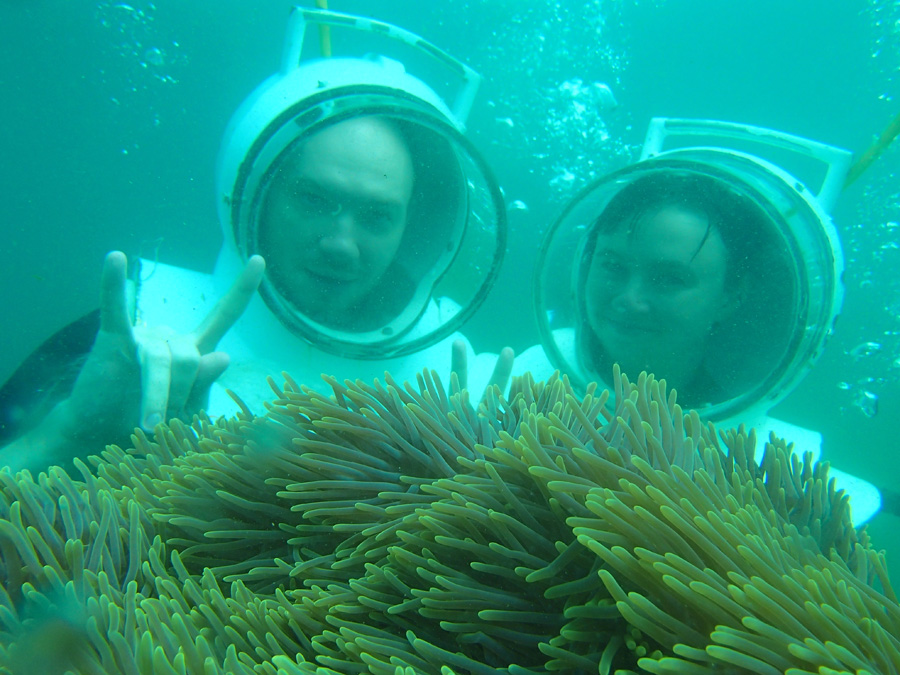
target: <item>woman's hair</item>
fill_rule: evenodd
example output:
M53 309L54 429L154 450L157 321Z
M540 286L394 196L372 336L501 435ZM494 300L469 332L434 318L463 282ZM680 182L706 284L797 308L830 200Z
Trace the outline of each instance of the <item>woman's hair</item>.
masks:
M594 253L598 236L626 229L631 237L649 216L667 207L675 207L702 218L707 223L707 229L695 252L699 252L712 231L719 233L727 252L725 286L728 291L736 290L748 271L753 268L770 247L765 242L771 237L772 225L768 218L753 201L712 176L692 172L671 170L658 170L641 177L628 184L613 197L591 226L588 243L585 249L585 263L589 262Z

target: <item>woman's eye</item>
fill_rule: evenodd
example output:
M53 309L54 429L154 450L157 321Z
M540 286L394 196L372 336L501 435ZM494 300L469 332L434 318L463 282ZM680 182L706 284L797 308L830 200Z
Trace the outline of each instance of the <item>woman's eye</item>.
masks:
M612 259L601 259L598 264L599 270L608 275L622 275L625 271L625 267L622 263Z
M654 285L660 288L674 290L683 288L688 285L688 280L685 276L675 273L661 273L653 276L652 279Z

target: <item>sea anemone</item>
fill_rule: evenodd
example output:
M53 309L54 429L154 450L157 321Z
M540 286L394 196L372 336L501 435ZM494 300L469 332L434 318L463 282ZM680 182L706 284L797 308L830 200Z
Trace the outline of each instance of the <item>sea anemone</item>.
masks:
M634 384L617 374L614 392L591 390L577 397L564 378L536 384L525 376L505 399L495 389L476 408L457 386L449 396L435 376L425 372L415 384L330 382L334 395L323 396L288 379L264 414L159 426L152 440L138 431L127 451L113 445L77 468L77 478L56 467L37 476L0 470L0 672L305 674L370 673L378 675L588 673L900 673L900 610L881 555L850 522L848 498L828 479L828 466L792 455L782 439L769 438L761 465L753 463L755 434L742 429L721 432L681 409L663 383L643 374Z

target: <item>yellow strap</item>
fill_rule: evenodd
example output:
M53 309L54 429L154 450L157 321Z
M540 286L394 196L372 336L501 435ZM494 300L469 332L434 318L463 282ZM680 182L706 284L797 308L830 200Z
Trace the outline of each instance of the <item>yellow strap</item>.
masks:
M330 26L319 24L320 52L323 57L331 57L332 53L331 44ZM316 0L316 8L328 10L327 0Z
M850 168L844 184L845 189L859 177L881 154L890 144L897 135L900 134L900 113L892 119L880 136L854 163Z

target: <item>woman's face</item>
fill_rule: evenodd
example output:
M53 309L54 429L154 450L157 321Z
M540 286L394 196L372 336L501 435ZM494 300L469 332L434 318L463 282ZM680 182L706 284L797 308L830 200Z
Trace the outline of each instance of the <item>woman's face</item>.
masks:
M624 222L612 232L599 234L587 278L586 291L587 321L605 351L633 379L644 369L667 381L671 387L683 386L691 381L703 359L706 342L713 325L727 315L734 306L733 294L726 292L727 250L718 232L708 229L706 217L673 205L650 212L635 224L632 232Z

